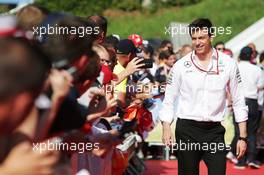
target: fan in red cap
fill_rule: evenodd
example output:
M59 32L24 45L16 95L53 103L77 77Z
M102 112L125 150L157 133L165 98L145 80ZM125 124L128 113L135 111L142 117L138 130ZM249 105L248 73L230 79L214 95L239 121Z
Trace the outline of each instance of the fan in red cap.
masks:
M128 37L128 38L130 41L131 39L134 44L136 48L137 48L143 44L143 39L140 35L136 34L133 34Z

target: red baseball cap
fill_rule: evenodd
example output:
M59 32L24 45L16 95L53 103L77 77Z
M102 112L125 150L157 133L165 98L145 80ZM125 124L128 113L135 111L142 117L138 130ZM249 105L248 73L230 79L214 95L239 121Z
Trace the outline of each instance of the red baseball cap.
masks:
M136 34L132 34L127 38L131 40L132 40L132 41L136 47L141 46L143 43L143 39L140 35Z

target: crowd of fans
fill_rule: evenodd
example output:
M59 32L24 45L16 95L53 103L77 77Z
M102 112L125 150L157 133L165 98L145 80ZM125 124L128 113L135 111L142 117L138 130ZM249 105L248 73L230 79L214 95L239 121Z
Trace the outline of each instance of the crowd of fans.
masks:
M171 42L165 39L156 49L139 35L133 33L126 39L122 39L117 35L107 35L107 20L104 16L94 15L84 18L58 12L51 12L46 9L33 5L28 5L19 10L14 16L0 16L0 149L0 174L13 175L28 175L71 174L84 173L94 175L118 175L127 171L131 157L142 148L142 143L158 121L158 116L156 111L158 102L162 100L168 74L174 63L193 49L190 45L184 45L175 53ZM257 52L253 44L249 44L251 65L256 63ZM218 43L214 48L232 56L232 51L224 47L224 43ZM263 68L263 53L259 60ZM47 30L52 27L53 33ZM263 99L258 102L263 105Z

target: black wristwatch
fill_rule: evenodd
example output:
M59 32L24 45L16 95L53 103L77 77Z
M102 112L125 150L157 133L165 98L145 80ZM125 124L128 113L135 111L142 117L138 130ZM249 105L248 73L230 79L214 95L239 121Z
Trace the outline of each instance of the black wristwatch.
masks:
M248 141L247 142L247 137L239 137L238 140L241 140L247 143Z

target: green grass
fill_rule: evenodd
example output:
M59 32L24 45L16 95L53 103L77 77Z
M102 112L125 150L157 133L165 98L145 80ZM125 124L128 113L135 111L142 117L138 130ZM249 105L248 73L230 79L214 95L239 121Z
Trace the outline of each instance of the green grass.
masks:
M113 18L109 18L110 23L109 26L109 34L113 33L118 34L122 37L126 37L130 34L135 33L141 34L145 38L169 38L169 35L165 35L165 26L168 26L170 22L176 21L181 22L189 23L193 20L200 17L205 17L210 19L216 27L222 26L223 27L232 27L230 35L221 35L217 36L215 40L218 41L220 40L227 41L240 32L252 24L256 21L264 16L264 1L254 0L225 0L227 1L219 0L205 0L200 3L181 8L175 8L169 9L161 13L151 14L144 14L142 13L138 15L125 15Z

